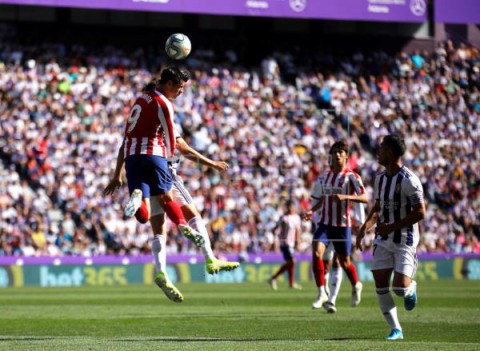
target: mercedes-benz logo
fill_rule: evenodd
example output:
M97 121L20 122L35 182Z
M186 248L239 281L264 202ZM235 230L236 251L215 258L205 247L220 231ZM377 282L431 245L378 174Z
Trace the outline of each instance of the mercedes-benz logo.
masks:
M307 0L291 0L289 1L291 9L296 12L301 12L305 9L307 4Z
M426 10L426 4L425 0L410 0L410 8L413 14L417 16L422 16L425 14Z

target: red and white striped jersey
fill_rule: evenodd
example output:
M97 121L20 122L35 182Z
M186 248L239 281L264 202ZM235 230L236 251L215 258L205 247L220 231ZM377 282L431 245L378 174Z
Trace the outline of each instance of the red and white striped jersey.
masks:
M337 194L352 195L354 194L359 195L365 193L365 188L359 175L351 170L347 168L343 172L335 173L330 170L319 176L317 180L311 197L316 201L322 201L323 203L320 210L319 223L326 225L338 227L351 227L351 215L350 211L351 205L351 201L338 201L333 199L332 195Z
M125 137L124 154L125 158L131 155L136 155L140 154L160 156L166 158L174 156L176 138L179 136L174 122L174 109L173 105L164 95L157 91L154 92L146 92L136 99L135 103L132 107L125 128Z

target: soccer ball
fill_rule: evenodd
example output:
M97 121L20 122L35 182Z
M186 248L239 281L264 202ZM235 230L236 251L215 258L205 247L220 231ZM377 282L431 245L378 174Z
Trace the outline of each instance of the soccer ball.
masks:
M181 33L175 33L170 36L167 40L165 46L165 50L167 55L171 58L177 60L185 59L189 54L191 50L191 43L188 37Z

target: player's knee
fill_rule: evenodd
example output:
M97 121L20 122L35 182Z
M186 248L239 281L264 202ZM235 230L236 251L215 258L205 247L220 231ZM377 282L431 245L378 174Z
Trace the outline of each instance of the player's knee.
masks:
M172 201L173 201L174 197L173 198L173 193L171 190L167 192L162 194L157 195L157 200L158 198L159 202L164 204L169 202Z
M343 268L348 269L351 263L351 262L348 256L340 256L339 255L338 260L340 264Z

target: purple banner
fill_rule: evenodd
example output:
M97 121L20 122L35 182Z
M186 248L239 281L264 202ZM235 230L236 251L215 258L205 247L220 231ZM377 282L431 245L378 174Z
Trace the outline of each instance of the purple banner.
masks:
M452 23L469 24L480 24L480 0L435 0L434 9L436 22Z
M426 20L427 0L97 0L93 1L77 0L0 0L0 4L36 5L101 9L169 12L203 14L253 16L313 19L330 19L398 22L422 22Z
M17 265L100 265L124 264L122 265L154 263L151 255L143 255L141 256L100 256L88 257L74 256L52 257L30 257L8 256L0 257L0 266ZM450 254L435 253L431 254L418 254L420 260L450 260L455 258L472 259L480 259L480 254ZM271 253L269 254L251 254L243 258L244 261L250 263L278 263L283 262L283 256L280 254ZM186 263L201 263L205 261L202 255L181 254L169 255L167 258L167 264ZM311 261L311 253L295 254L295 257L299 261ZM234 261L241 260L239 255L229 254L224 256L220 255L219 258ZM371 261L371 255L363 253L361 261Z

